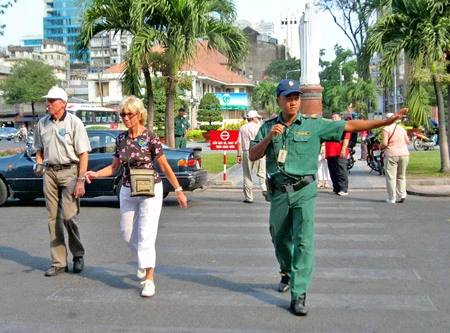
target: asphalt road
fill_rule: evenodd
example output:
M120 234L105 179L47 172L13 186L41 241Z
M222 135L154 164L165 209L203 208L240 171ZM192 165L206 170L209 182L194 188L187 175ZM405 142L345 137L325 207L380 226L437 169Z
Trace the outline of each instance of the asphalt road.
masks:
M316 210L316 260L313 282L307 296L309 316L300 318L288 312L290 297L275 290L279 280L278 269L268 231L269 204L256 192L254 205L242 204L242 190L209 190L188 194L189 207L186 211L179 209L173 193L165 200L157 240L156 296L149 299L141 298L139 283L135 275L137 262L121 239L119 227L120 216L116 198L82 200L81 227L82 238L87 249L85 270L80 274L67 273L49 279L42 274L50 265L45 207L42 199L25 208L19 201L10 201L0 209L0 332L174 332L446 332L450 331L449 233L450 217L447 198L432 198L409 196L404 204L390 205L385 203L385 190L355 191L348 197L339 197L320 192Z

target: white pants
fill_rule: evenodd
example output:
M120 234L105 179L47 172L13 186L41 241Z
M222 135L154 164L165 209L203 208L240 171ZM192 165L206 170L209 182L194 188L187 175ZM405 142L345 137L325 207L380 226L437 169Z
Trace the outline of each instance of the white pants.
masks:
M130 197L130 188L122 186L120 194L120 211L122 216L120 221L121 233L123 238L130 248L133 254L137 255L138 261L138 267L141 269L146 268L155 267L156 257L155 245L160 215L162 207L163 193L163 189L162 182L155 184L155 197L145 197L141 196L135 197Z

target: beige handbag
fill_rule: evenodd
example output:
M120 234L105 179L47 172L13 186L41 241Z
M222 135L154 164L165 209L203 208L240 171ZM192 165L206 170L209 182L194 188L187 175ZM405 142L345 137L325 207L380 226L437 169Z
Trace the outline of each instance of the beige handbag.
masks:
M130 169L130 184L131 192L130 197L139 196L155 197L154 186L154 180L155 170L151 169Z

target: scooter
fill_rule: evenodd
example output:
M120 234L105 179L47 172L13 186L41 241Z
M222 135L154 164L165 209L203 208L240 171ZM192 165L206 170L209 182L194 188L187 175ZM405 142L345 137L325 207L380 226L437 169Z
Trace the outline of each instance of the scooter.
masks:
M352 147L353 148L349 148L349 156L347 162L347 169L350 174L350 170L353 168L355 161L354 156L356 152L354 148Z
M366 160L368 165L372 170L378 172L380 176L384 173L383 164L383 156L381 148L381 144L376 138L377 134L372 134L367 137L366 141L367 147L367 156Z
M437 132L436 132L429 137L426 134L422 133L414 133L413 136L412 140L413 146L416 151L434 149L435 146L439 145L439 136Z

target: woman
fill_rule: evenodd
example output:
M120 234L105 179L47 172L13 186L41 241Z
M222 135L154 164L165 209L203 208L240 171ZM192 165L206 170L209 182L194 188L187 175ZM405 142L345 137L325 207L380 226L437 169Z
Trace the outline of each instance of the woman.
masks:
M319 160L318 164L318 168L317 179L318 179L317 186L319 188L323 187L328 188L330 188L330 182L331 180L329 172L328 167L327 161L325 157L325 143L322 143L322 144L318 159Z
M369 131L365 130L361 132L360 131L361 147L361 155L359 161L365 161L367 158L367 153L368 153L367 149L367 145L366 140L368 136L368 132ZM361 120L366 120L366 116L362 115L358 118Z
M156 169L153 162L156 158L160 168L175 189L179 205L183 208L187 208L187 199L164 154L159 137L153 132L147 130L144 126L147 119L147 112L141 100L133 95L122 100L119 110L124 123L128 130L118 135L116 139L116 147L112 164L98 171L87 171L85 176L88 184L94 179L111 175L119 171L122 165L124 169L122 179L123 185L120 192L120 205L121 219L120 223L122 236L138 259L138 278L145 279L142 283L143 287L141 294L144 298L155 295L154 270L156 258L155 244L163 197L163 188L160 176L155 170L154 185L155 197L130 196L130 168L147 169Z
M384 151L384 166L386 178L386 182L388 197L386 200L387 203L403 203L406 198L406 171L409 160L409 152L408 147L409 141L406 130L401 126L394 123L385 127L382 132L382 142L381 146ZM388 113L385 118L390 118L394 113Z

